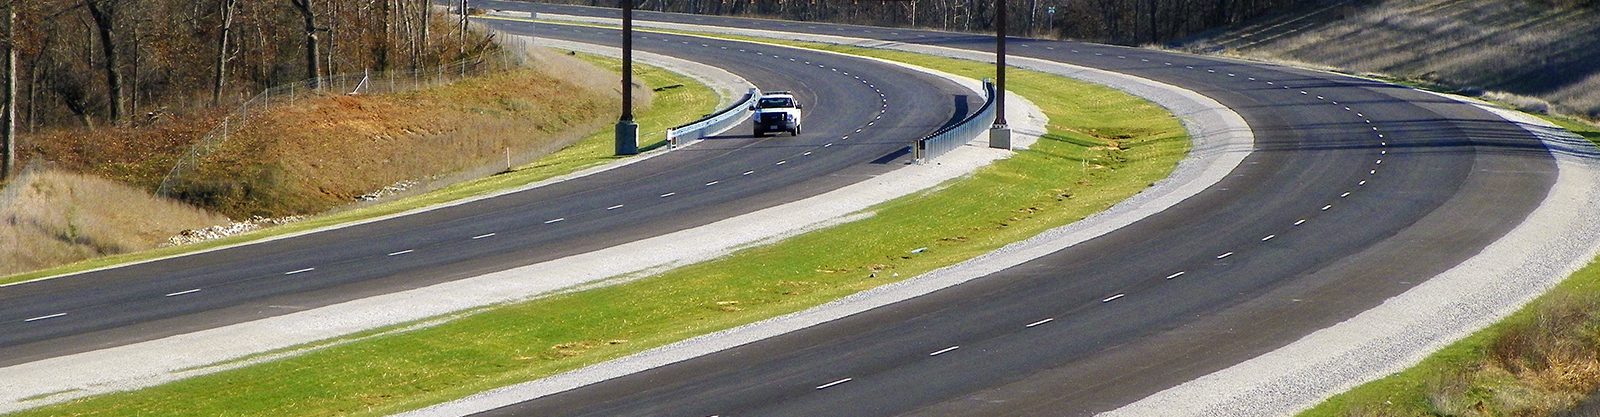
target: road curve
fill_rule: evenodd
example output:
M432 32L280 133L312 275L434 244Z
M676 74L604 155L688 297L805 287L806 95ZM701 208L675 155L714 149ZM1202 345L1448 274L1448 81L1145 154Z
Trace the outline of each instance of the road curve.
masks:
M682 230L812 196L892 170L906 162L904 147L911 141L959 118L982 101L968 89L941 78L870 60L727 42L695 40L711 47L684 48L678 39L655 37L638 41L638 48L722 67L764 88L793 90L808 106L805 133L797 137L749 138L742 128L691 147L598 174L497 197L396 218L273 241L0 288L0 367L228 325L527 265ZM618 43L618 36L596 31L572 35L576 41ZM797 65L774 59L751 59L758 52L797 58L811 65Z
M1462 262L1516 226L1541 202L1555 180L1556 168L1548 151L1532 134L1476 107L1392 85L1324 73L1216 58L1081 43L1016 39L1011 49L1014 54L1140 76L1200 92L1237 111L1252 126L1258 147L1228 179L1173 208L1100 238L956 287L726 351L484 413L488 415L1084 415L1108 410L1255 356L1353 316ZM992 48L992 38L930 31L640 12L637 19L854 37L977 50ZM476 7L615 18L615 10L481 0Z

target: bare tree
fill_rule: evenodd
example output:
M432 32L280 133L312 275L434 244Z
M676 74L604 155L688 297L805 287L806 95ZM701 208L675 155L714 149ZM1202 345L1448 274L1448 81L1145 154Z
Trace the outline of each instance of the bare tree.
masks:
M320 88L318 79L321 75L319 56L319 48L318 29L316 25L316 16L313 6L313 0L290 0L299 12L303 20L305 35L306 63L310 87L314 89Z
M17 78L16 74L17 42L15 27L16 16L14 0L7 0L4 5L5 57L6 84L4 91L4 110L3 145L0 146L0 180L10 179L16 172L16 108Z
M124 112L124 97L123 76L120 64L119 50L116 43L117 37L115 23L121 0L83 0L89 11L98 33L104 60L108 99L108 117L114 122L122 119Z
M219 4L221 19L220 25L221 29L217 38L218 49L215 62L214 79L212 94L212 105L220 105L222 92L225 86L227 74L227 64L230 59L229 45L233 24L234 11L238 0L220 0Z

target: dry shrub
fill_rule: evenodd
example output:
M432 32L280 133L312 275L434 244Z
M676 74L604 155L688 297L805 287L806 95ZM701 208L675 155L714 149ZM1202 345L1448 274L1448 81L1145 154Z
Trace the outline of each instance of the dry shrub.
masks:
M101 256L153 248L183 230L225 223L228 219L181 203L156 197L144 191L106 179L58 170L31 169L10 182L0 194L0 275L14 274Z
M1554 391L1590 392L1600 386L1600 342L1595 336L1600 328L1600 301L1570 296L1552 298L1537 308L1532 319L1509 327L1492 344L1489 356L1492 364L1508 371L1519 379L1532 383L1541 388Z

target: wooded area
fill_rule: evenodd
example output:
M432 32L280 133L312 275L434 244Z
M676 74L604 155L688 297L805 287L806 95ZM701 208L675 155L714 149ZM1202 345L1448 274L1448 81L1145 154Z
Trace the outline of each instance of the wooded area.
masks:
M1329 0L1004 0L1007 6L1008 28L1011 35L1054 36L1122 44L1138 44L1162 42L1272 12L1310 4L1333 3ZM992 32L996 1L992 0L640 0L640 9L703 14L764 16L787 19L887 26L913 26L957 31ZM619 5L615 0L548 0L558 3L610 6Z
M149 123L163 117L235 103L270 86L341 73L424 68L459 60L487 46L481 37L467 38L464 25L443 24L441 13L432 13L429 0L50 0L28 1L0 0L8 73L4 114L18 132L74 126L93 129L96 125ZM16 171L14 152L5 152L0 178ZM0 152L14 150L15 134L7 134Z

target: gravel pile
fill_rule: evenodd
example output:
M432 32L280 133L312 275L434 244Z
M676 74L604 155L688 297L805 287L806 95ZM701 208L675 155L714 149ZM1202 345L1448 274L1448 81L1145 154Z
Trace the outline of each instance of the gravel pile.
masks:
M274 218L256 216L249 220L213 226L201 229L192 229L181 232L176 236L170 237L163 247L167 247L191 244L246 233L268 227L286 224L304 220L308 216L293 216Z

